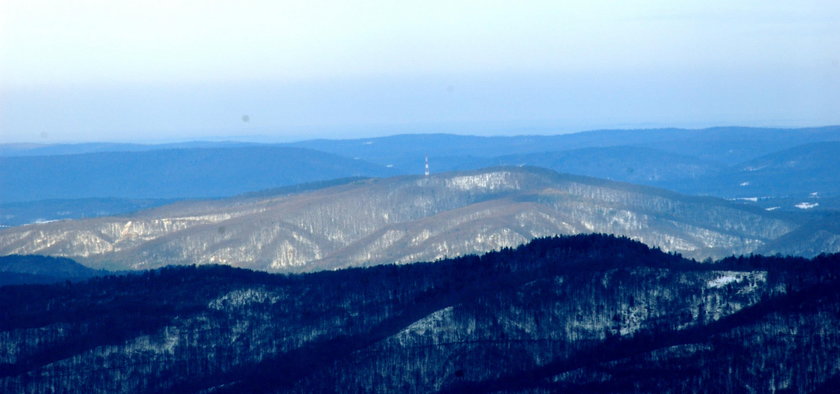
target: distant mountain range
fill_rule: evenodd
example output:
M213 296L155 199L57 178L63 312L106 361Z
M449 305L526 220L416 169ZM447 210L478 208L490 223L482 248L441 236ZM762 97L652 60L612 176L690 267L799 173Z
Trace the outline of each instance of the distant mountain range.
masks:
M73 284L0 287L0 393L61 392L112 393L161 392L194 393L446 392L628 392L665 393L753 392L836 393L840 361L840 255L822 256L812 260L755 256L705 263L688 261L629 240L597 235L537 240L520 247L483 255L401 266L392 265L300 275L274 275L222 266L172 267L131 275L98 278Z
M150 200L224 197L276 187L348 177L376 177L423 173L424 157L429 156L432 172L476 169L502 165L530 165L570 173L659 187L687 194L717 196L765 208L788 210L840 209L840 174L831 169L840 167L840 126L802 129L718 128L698 130L665 129L651 130L610 130L548 136L484 137L438 134L397 136L349 140L316 140L287 144L266 145L238 142L195 142L155 145L93 143L61 145L8 144L0 146L0 226L12 226L44 220L88 217L130 212L151 206Z
M484 137L443 134L424 134L343 140L316 140L294 143L289 145L358 158L377 164L392 164L397 168L406 171L416 171L425 154L435 157L474 157L485 158L532 153L568 151L577 149L625 146L653 149L728 166L754 159L764 155L805 144L826 141L840 141L840 125L816 128L784 129L732 127L722 127L694 130L678 129L606 130L544 136L524 136ZM452 170L447 162L437 162L437 168L441 171Z
M438 157L481 157L485 158L528 153L565 151L586 148L625 146L643 147L728 165L734 165L765 155L800 145L828 141L840 141L840 126L780 129L776 128L720 127L701 129L653 129L599 130L553 135L529 135L489 137L446 134L413 134L340 140L328 139L310 140L276 145L311 149L347 157L355 157L378 164L391 164L403 171L414 171L426 154ZM63 144L0 144L0 156L44 156L110 152L138 152L156 150L211 148L216 149L265 146L257 143L230 141L195 141L191 142L160 144L95 143ZM452 170L444 162L440 170Z
M201 198L229 196L263 189L302 183L357 176L384 176L395 173L386 168L361 161L307 149L271 146L253 147L165 149L137 152L111 152L64 155L14 157L0 157L0 203L55 199L80 199L101 198L144 199Z
M131 215L28 225L0 230L0 254L38 254L70 257L90 267L114 269L144 269L166 265L217 263L270 271L309 271L383 263L407 263L475 253L521 244L533 238L555 234L604 233L623 235L663 249L699 259L751 253L782 253L807 256L840 250L840 231L816 224L826 216L775 212L714 198L688 196L653 188L566 174L530 167L501 167L490 169L419 176L357 180L290 194L287 190L219 200L179 202ZM784 243L784 236L800 234Z
M26 143L20 143L0 144L0 157L50 156L57 155L66 155L117 152L140 152L158 150L180 150L200 148L231 148L257 146L262 144L246 142L231 142L196 141L192 142L151 144L113 143L96 143L50 144Z

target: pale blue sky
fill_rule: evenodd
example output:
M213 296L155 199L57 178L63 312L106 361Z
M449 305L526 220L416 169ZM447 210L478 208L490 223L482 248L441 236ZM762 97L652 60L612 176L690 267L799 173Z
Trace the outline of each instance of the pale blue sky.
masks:
M227 1L1 0L0 5L0 142L158 141L217 139L285 140L318 137L352 137L414 132L450 132L476 134L556 133L609 127L700 127L720 125L797 126L840 124L840 2L834 1L360 1Z

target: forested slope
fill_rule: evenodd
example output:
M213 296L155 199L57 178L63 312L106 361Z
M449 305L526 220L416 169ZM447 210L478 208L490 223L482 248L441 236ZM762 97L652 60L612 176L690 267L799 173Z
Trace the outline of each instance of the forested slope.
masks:
M523 391L534 392L563 390L669 392L813 391L830 384L840 371L840 294L840 255L821 256L814 259L749 257L702 264L664 253L627 239L598 235L538 239L524 246L483 255L401 266L390 265L297 275L275 275L222 266L171 267L129 276L98 278L86 282L57 285L8 286L0 288L0 369L0 392L72 391L84 386L90 392L333 392Z

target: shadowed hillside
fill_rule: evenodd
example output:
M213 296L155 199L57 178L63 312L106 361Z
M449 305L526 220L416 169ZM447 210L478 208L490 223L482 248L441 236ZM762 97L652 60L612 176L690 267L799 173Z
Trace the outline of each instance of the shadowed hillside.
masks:
M83 283L46 286L12 286L0 288L0 347L0 392L64 391L84 387L89 392L477 392L498 391L554 392L559 391L724 392L789 390L803 393L830 386L840 372L840 340L836 328L840 321L840 261L836 254L815 259L748 257L703 264L668 255L629 240L597 235L537 240L518 248L477 256L401 266L392 265L299 275L275 275L221 266L171 267L129 276L99 278Z

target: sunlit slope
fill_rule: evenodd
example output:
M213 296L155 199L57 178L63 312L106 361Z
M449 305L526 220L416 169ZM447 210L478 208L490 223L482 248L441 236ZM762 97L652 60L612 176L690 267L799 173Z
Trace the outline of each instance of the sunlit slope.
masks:
M625 235L653 246L697 258L753 253L801 226L796 217L749 207L717 199L685 196L657 189L525 167L499 167L475 171L365 180L291 195L243 197L220 200L183 202L145 211L132 216L56 222L23 226L0 231L0 254L40 254L70 257L96 268L147 268L171 264L218 263L271 271L308 271L369 264L431 260L517 245L539 236L598 232Z

